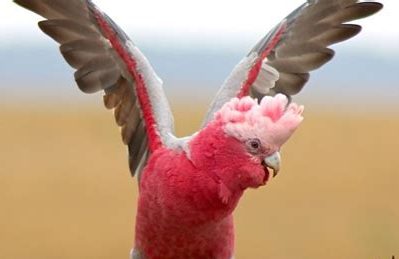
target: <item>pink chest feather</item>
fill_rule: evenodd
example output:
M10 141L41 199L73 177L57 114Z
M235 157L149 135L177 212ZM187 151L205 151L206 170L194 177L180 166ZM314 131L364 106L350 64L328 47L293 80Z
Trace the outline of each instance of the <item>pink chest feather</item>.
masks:
M187 158L185 154L164 149L154 152L144 172L140 184L140 192L136 224L136 234L135 247L147 258L231 258L234 247L234 233L232 212L243 192L235 193L227 204L219 198L219 185L215 179L206 172L195 167Z

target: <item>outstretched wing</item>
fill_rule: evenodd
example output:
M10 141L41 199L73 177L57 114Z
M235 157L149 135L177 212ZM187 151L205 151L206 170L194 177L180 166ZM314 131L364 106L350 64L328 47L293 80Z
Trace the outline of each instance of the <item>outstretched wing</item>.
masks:
M282 93L288 96L298 94L309 79L309 72L320 67L332 59L335 52L327 47L331 45L348 39L359 33L361 29L360 25L347 24L347 22L369 16L377 12L382 8L382 4L375 2L359 2L355 0L309 0L289 15L265 36L235 68L232 73L224 83L213 102L205 120L204 126L212 119L215 112L227 101L234 97L249 95L260 99L265 95L273 95L277 93Z
M74 76L79 88L86 93L92 93L104 90L104 103L107 109L114 109L116 122L121 128L122 140L129 148L129 163L132 176L144 166L149 154L162 146L169 146L173 141L173 118L162 87L162 82L157 76L146 58L121 29L105 14L100 10L89 0L13 0L18 4L46 18L46 20L39 22L40 29L61 44L60 51L69 65L76 69Z

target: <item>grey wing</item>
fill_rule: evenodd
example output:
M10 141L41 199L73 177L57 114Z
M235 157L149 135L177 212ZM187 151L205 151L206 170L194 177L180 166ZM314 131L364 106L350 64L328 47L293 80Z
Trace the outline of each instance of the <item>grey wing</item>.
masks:
M281 93L291 96L299 93L310 77L309 72L320 67L332 59L335 52L327 47L333 44L344 41L358 34L362 28L358 25L346 23L369 16L379 11L384 6L376 2L361 2L354 0L309 0L295 10L265 36L237 66L222 86L213 102L205 120L205 124L213 118L213 114L227 101L241 93L243 85L250 83L247 94L260 99L265 95L273 95L277 93ZM260 64L261 68L254 81L248 82L249 77L253 68ZM283 31L280 37L275 37L282 27Z
M113 109L117 125L121 127L122 140L129 147L129 163L132 176L144 166L150 153L162 146L169 146L173 141L173 117L162 87L162 82L157 76L146 58L119 27L105 14L101 11L89 0L15 0L16 3L46 18L46 20L39 22L40 29L60 44L60 51L69 65L76 69L74 76L78 86L84 93L92 93L104 90L104 103L106 108Z

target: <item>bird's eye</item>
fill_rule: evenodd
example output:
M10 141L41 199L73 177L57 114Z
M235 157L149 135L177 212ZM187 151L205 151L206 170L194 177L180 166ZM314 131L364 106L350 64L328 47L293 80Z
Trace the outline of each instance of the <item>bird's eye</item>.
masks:
M261 143L259 139L255 138L253 139L251 139L247 141L247 146L248 150L252 153L256 153L260 150L261 146Z

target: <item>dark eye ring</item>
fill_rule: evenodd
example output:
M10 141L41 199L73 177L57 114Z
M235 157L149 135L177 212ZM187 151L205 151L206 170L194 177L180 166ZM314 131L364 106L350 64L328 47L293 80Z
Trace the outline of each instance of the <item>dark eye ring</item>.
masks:
M259 151L259 150L261 147L261 143L259 139L255 138L253 139L251 139L247 141L247 145L249 149L250 152L253 153Z

